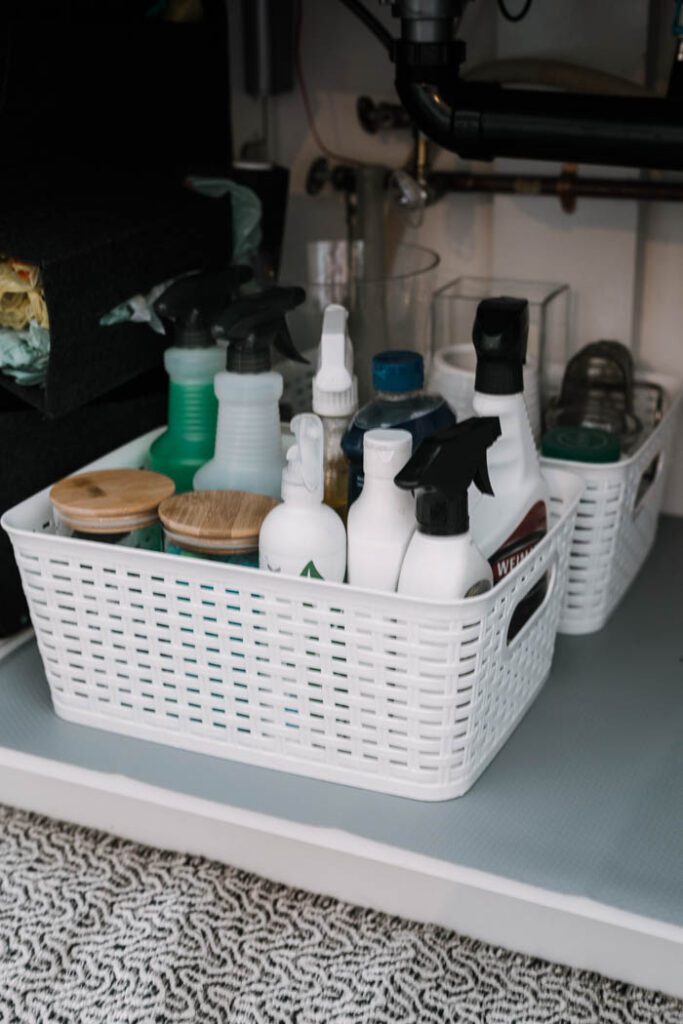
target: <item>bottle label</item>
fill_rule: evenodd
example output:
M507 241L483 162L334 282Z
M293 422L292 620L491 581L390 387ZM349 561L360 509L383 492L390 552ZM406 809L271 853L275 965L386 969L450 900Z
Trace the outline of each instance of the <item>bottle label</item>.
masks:
M544 502L538 500L532 507L514 532L489 559L495 583L507 576L529 553L542 539L548 531L546 506Z
M311 559L306 565L301 572L299 576L304 577L318 579L323 579L323 577L316 567L313 561Z

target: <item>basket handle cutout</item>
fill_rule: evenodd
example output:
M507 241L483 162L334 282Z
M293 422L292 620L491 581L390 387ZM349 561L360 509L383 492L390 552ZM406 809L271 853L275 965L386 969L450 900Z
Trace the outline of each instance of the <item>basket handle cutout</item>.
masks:
M647 495L660 475L662 470L664 459L663 452L658 452L656 456L650 461L640 477L636 493L633 511L633 516L636 517L640 511Z
M541 613L547 604L554 589L557 575L557 565L555 561L540 577L535 577L524 593L517 602L510 616L506 637L506 643L508 647L519 637L520 633L534 621Z

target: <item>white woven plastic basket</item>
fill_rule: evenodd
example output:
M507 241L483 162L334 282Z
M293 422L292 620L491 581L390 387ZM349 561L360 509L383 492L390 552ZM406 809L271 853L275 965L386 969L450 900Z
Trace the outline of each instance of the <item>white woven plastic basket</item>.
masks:
M585 634L600 630L619 603L643 564L654 542L662 503L667 469L671 459L681 395L679 382L673 378L657 375L645 375L640 379L663 386L668 399L663 418L641 446L632 456L614 464L596 465L547 458L541 459L544 469L563 467L580 476L586 487L580 502L572 541L568 575L559 630L567 634ZM648 402L648 392L639 392L641 405L636 410L645 422L652 422L654 408Z
M459 796L469 788L503 744L540 689L550 670L565 581L569 543L582 486L577 477L565 471L549 471L554 525L547 536L507 579L486 595L455 603L430 602L170 555L56 536L47 489L7 512L1 521L12 539L56 712L70 721L222 757L418 799L436 800ZM550 583L543 603L515 637L508 641L510 622L518 604L546 572ZM93 467L141 466L154 432L94 463Z

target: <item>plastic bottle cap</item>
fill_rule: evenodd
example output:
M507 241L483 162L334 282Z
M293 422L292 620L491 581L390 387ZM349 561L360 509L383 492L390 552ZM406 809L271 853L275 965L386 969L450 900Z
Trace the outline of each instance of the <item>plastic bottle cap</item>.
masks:
M380 479L393 479L404 466L410 458L412 453L412 436L408 431L400 429L375 429L364 433L364 451L363 466L366 477Z
M325 309L319 353L318 369L313 381L313 412L319 415L336 417L349 416L358 408L358 395L357 380L353 373L353 353L347 329L348 312L342 305L332 304Z
M547 457L589 463L606 463L619 461L620 455L620 443L618 437L601 429L579 426L560 426L547 431L542 437L542 454Z
M424 362L422 357L419 353L408 350L390 350L375 355L372 360L372 367L373 387L377 391L401 393L419 390L423 387L424 379Z

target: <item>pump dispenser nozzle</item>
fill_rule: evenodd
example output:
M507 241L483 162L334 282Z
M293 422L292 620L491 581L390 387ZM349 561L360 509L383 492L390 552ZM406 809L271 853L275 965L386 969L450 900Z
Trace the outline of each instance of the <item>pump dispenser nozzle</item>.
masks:
M293 500L304 501L317 504L323 501L323 426L319 416L305 412L294 417L291 422L291 429L296 439L295 443L287 452L287 460L282 479L282 496L284 501Z
M271 367L271 344L283 356L298 362L308 363L295 347L286 322L286 314L305 302L305 291L298 287L274 287L238 300L213 319L212 334L215 339L228 339L227 371L241 374L267 372Z
M477 366L475 380L475 391L486 394L514 394L523 392L523 368L526 358L529 318L527 300L507 297L487 298L479 303L473 329L473 340L477 355Z
M182 277L171 284L156 301L154 308L163 321L172 322L172 344L178 348L209 348L215 344L211 334L211 325L215 317L239 294L239 287L253 277L251 267L239 265L212 271L200 271Z
M349 416L358 408L358 389L357 380L353 372L353 351L347 325L348 312L342 305L332 304L326 307L324 314L318 361L318 367L313 383L313 411L322 416Z
M467 420L424 440L411 458L395 478L395 483L400 489L418 491L416 514L419 532L436 535L451 536L467 532L469 527L468 504L468 489L472 481L482 493L493 494L488 474L486 451L502 433L498 417L482 417Z
M341 582L344 578L346 566L346 532L341 519L331 508L323 503L323 424L316 414L305 413L294 417L290 425L297 441L287 454L287 463L282 473L282 503L272 510L262 524L259 541L259 563L261 568L297 576Z

